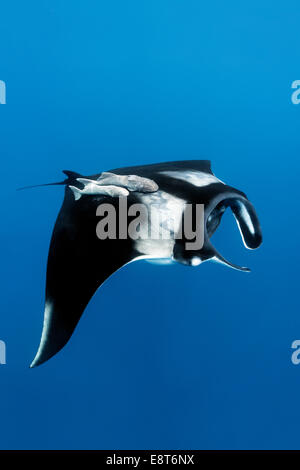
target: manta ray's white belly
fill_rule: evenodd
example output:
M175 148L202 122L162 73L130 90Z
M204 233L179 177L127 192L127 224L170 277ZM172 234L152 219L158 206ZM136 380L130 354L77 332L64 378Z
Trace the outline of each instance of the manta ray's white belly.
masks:
M172 257L175 240L175 235L178 231L180 227L183 210L186 201L160 190L156 192L142 195L138 200L147 208L149 216L149 224L143 226L140 233L140 238L135 243L135 249L142 255L138 258L151 259L163 259Z
M139 201L151 210L152 215L150 224L153 231L150 237L143 237L136 241L135 247L144 259L168 259L172 257L175 240L174 236L179 229L182 218L182 215L186 201L160 190L157 192L141 196ZM213 175L203 172L191 170L179 171L173 171L162 171L161 174L177 179L181 181L185 181L197 187L203 187L218 183L225 184ZM158 225L156 222L159 217L160 222Z

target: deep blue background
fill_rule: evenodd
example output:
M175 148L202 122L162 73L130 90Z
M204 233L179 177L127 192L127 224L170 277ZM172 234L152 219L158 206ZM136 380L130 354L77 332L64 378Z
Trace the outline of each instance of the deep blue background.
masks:
M300 107L291 103L291 82L300 78L299 35L300 13L298 0L288 2L259 0L245 2L157 0L68 1L38 0L29 2L13 1L1 3L0 55L0 79L7 83L7 104L0 106L1 191L0 338L7 342L7 365L0 365L0 449L133 449L300 448L300 368L291 363L291 341L300 338L299 289L299 205ZM252 267L251 275L208 263L195 269L179 266L159 267L142 262L133 263L114 275L95 295L68 346L48 363L31 371L28 367L38 347L42 325L46 261L51 231L63 197L62 187L52 187L16 193L17 186L60 180L64 168L88 174L115 167L187 158L211 159L214 172L221 179L245 192L258 210L264 232L264 244L257 252L245 251L232 216L228 213L214 238L219 251L234 262Z

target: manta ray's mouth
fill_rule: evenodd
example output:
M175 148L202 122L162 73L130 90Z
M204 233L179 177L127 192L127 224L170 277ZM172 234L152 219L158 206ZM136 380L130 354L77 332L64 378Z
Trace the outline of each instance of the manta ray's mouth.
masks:
M232 268L244 271L250 271L250 269L236 265L226 260L214 247L211 243L210 239L217 229L227 208L230 208L235 218L245 247L249 249L255 249L259 247L262 242L262 234L259 222L255 211L252 205L247 198L239 194L225 198L220 201L213 207L211 209L206 219L206 240L204 248L204 252L206 253L206 259L210 259L226 265Z
M210 239L213 234L214 234L216 230L219 226L221 222L223 214L225 213L226 207L226 206L222 200L210 213L207 218L206 224L206 228L207 234Z

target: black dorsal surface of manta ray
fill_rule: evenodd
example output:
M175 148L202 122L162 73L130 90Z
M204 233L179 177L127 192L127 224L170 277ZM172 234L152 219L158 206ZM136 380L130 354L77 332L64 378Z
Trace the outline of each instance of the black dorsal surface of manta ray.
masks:
M250 249L255 249L261 244L262 238L260 225L254 208L244 193L225 184L212 174L210 162L206 160L192 160L170 162L114 169L109 171L108 175L134 175L151 180L151 184L158 185L153 192L130 191L126 199L128 207L133 204L141 203L148 207L155 206L160 214L162 222L168 227L168 221L172 216L180 226L186 204L204 204L204 244L200 250L186 250L184 241L170 238L165 240L141 240L128 238L99 240L95 230L99 219L96 214L99 204L109 202L119 211L119 198L106 194L82 194L82 197L75 199L74 187L83 190L84 186L79 180L97 182L101 177L101 173L90 176L84 176L74 172L66 171L67 179L59 184L65 185L64 201L56 221L51 240L48 257L43 331L39 347L31 368L44 363L64 347L69 340L79 320L91 298L102 283L117 270L128 263L140 259L166 259L192 266L208 260L216 261L233 268L248 271L248 268L239 267L225 260L215 249L211 243L210 238L219 225L226 208L230 207L237 221L245 246ZM103 178L107 178L106 171Z

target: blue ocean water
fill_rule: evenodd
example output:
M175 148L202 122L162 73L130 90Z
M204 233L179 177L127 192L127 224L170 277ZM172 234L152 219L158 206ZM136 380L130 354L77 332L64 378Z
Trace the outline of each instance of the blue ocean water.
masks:
M298 2L260 1L243 2L158 0L121 2L39 0L30 2L6 2L1 5L0 24L1 59L0 79L6 82L6 105L0 105L1 167L1 254L0 339L6 342L8 364L0 366L0 449L299 449L300 393L300 367L291 363L291 343L300 337L298 245L299 233L300 106L291 103L292 82L300 78L298 45L300 13ZM210 159L216 176L246 193L258 211L265 241L258 251L245 250L231 213L226 215L213 239L216 246L229 260L253 268L249 275L210 263L193 268L178 265L159 267L140 261L121 269L95 294L68 346L42 367L28 369L38 347L42 325L46 263L51 232L64 195L61 186L17 192L16 188L29 184L61 180L63 168L90 174L115 167L194 158Z

